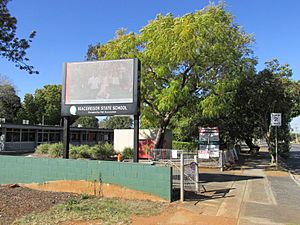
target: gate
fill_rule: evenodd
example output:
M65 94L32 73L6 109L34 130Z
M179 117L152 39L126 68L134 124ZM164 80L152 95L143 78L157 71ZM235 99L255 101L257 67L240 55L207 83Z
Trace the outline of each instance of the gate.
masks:
M173 193L180 190L180 197L181 201L184 201L184 195L185 191L189 191L198 193L200 191L199 176L199 167L198 154L192 153L185 153L181 150L159 149L153 149L149 155L154 162L158 165L172 167L172 185Z

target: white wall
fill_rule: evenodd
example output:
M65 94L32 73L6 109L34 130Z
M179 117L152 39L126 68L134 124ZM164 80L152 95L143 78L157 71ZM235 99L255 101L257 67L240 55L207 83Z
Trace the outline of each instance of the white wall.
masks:
M127 147L133 148L133 142L134 130L132 129L115 129L114 132L114 148L117 152L121 152ZM139 138L140 140L147 139L151 139L155 140L157 130L153 129L139 129ZM165 136L166 148L171 149L172 147L172 134L171 130L167 130Z

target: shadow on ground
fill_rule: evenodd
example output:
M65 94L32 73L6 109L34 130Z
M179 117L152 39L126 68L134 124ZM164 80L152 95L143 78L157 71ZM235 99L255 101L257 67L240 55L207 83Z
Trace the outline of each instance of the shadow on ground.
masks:
M197 203L203 201L212 200L222 198L227 198L234 197L234 195L230 195L230 191L236 188L223 188L227 185L221 183L232 182L250 180L259 179L263 179L263 176L251 176L232 174L221 172L214 172L208 173L210 172L201 173L200 169L199 179L201 192L190 191L192 190L185 191L185 201L195 201L197 205ZM243 162L241 166L232 170L264 169L266 169L269 167L270 157L268 152L259 152L254 156L245 153L241 156ZM175 189L173 192L173 200L175 201L180 199L179 189Z
M260 179L264 177L259 176L252 176L236 175L228 174L210 173L202 173L200 174L199 175L199 179L201 184L215 182L223 182L240 181L245 180Z
M210 190L206 189L201 191L202 192L186 191L185 191L184 195L185 201L196 201L195 204L195 205L203 201L213 200L223 198L227 198L234 197L234 195L228 195L229 191L234 189L236 188L222 188L218 189L214 189ZM180 199L180 191L179 189L175 189L174 191L173 189L173 201L181 200Z
M200 173L199 175L200 187L201 192L189 191L185 191L185 200L188 201L196 201L195 206L198 202L217 199L222 198L227 198L234 197L234 195L230 195L229 193L230 191L236 189L234 188L227 188L221 187L225 185L217 185L217 183L221 183L238 181L258 179L262 179L264 177L260 176L253 176L235 175L231 174L211 173ZM180 193L179 189L175 189L174 191L173 189L173 201L175 201L180 199Z

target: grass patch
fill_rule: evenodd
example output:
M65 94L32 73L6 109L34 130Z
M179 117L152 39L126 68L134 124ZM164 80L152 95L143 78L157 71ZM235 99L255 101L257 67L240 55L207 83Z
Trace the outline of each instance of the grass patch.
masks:
M68 199L65 203L57 205L53 207L49 210L45 212L41 213L35 213L27 215L13 222L14 225L43 224L51 225L71 220L79 220L83 221L96 220L102 221L102 224L131 224L130 216L135 215L146 216L155 215L161 212L165 205L164 203L159 203L148 201L128 200L124 200L113 198L101 198L92 197L88 198L83 198L79 199L72 198Z

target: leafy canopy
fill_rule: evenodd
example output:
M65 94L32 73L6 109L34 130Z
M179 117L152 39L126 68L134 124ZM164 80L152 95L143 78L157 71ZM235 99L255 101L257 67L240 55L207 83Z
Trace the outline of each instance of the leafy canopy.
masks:
M100 128L115 129L125 129L132 128L132 124L133 122L131 117L127 116L110 116L112 117L107 117L103 120L100 123Z
M10 14L7 5L10 0L0 0L0 55L8 60L13 62L17 67L28 72L30 74L34 73L38 74L38 71L35 71L33 66L28 65L29 60L26 56L26 51L30 46L30 44L36 33L34 30L29 36L29 39L21 39L16 36L17 23L17 19Z
M8 122L12 122L17 113L21 106L20 99L17 95L14 87L8 79L8 78L4 76L0 76L0 118L5 118L7 123Z
M160 143L164 134L166 128L169 124L172 118L183 108L189 107L209 93L218 80L228 77L237 76L240 66L244 64L252 53L249 46L253 40L251 36L244 33L239 26L233 23L232 15L224 10L221 4L217 6L209 6L197 12L187 14L181 17L175 17L170 14L164 15L159 15L140 30L139 34L131 33L125 34L124 30L118 32L114 39L105 44L98 44L88 49L88 59L108 59L131 58L136 57L140 59L142 63L142 76L141 91L143 124L158 126L159 128L156 143Z
M36 89L34 95L30 94L26 94L22 105L22 109L18 112L18 116L17 120L20 122L24 119L29 120L30 124L38 124L53 125L57 125L61 124L61 94L62 90L61 85L46 85L40 89Z
M98 119L96 117L92 116L82 116L78 118L71 126L76 127L93 128L98 128Z
M288 65L280 65L276 59L266 63L266 68L260 72L256 73L252 70L245 71L240 77L233 82L220 82L216 84L214 91L206 99L201 102L202 114L208 119L201 121L205 123L217 125L221 128L222 136L225 141L231 140L235 141L240 140L245 141L250 147L254 147L253 140L261 138L266 138L270 148L273 149L274 141L274 130L270 126L270 114L274 112L282 113L282 125L279 130L278 137L284 144L281 149L283 152L288 151L289 139L288 135L289 131L289 123L293 117L299 115L299 101L300 97L299 90L299 83L291 80L292 71Z

